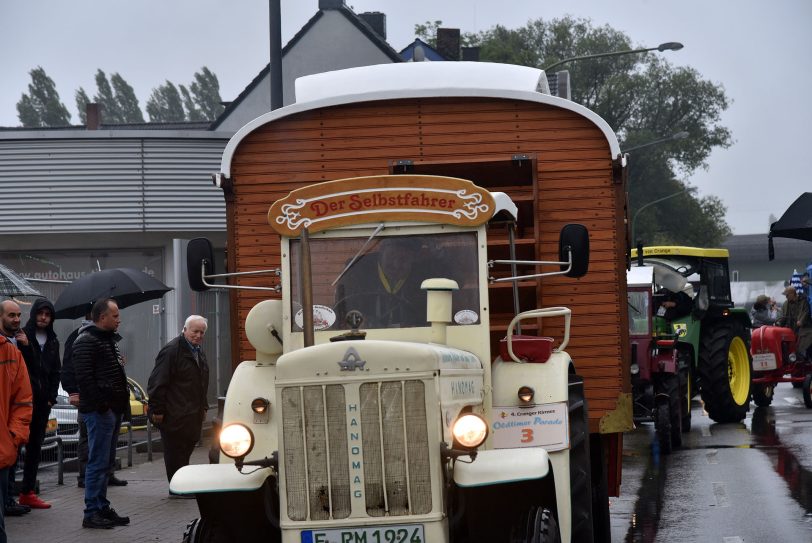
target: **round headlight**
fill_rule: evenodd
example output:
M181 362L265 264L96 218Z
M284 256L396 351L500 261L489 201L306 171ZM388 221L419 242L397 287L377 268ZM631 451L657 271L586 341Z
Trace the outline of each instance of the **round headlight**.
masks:
M473 449L481 445L488 435L488 426L485 420L481 417L477 415L468 413L462 416L455 421L452 427L452 433L457 443L464 448Z
M220 433L220 447L223 453L232 458L241 458L247 455L251 451L254 441L253 435L249 428L241 424L231 424L224 427Z
M532 402L534 397L534 388L527 386L521 386L518 391L517 395L520 401L525 404L528 404Z
M257 398L252 401L251 406L253 412L259 414L264 414L268 409L270 405L269 399L261 398Z

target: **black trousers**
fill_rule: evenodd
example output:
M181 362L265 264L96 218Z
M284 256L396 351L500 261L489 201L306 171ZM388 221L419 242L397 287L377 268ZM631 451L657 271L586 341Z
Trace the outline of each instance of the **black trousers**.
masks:
M177 470L189 464L191 455L196 444L200 440L202 423L200 415L191 415L179 420L172 420L170 428L161 427L160 432L163 445L165 466L168 481L170 481Z
M46 405L35 404L33 409L32 418L29 428L30 432L28 442L25 446L23 476L21 493L27 493L35 489L36 482L39 464L41 459L41 450L50 413L50 407Z

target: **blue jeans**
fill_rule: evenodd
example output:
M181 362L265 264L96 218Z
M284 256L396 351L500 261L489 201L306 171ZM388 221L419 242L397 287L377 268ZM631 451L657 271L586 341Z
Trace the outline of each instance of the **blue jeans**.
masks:
M84 518L88 519L95 513L109 507L111 503L106 499L111 452L116 446L118 436L116 430L120 424L121 416L110 409L103 413L93 412L83 414L88 433L88 461L85 474L85 503Z
M5 531L4 514L4 508L9 492L8 484L9 480L9 468L8 467L0 469L0 498L2 498L2 502L0 502L0 543L7 543L7 536Z

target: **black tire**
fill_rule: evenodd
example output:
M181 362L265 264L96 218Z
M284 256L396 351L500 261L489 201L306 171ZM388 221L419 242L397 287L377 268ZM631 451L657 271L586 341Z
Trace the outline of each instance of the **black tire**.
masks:
M570 373L568 387L568 402L570 426L570 473L571 495L571 540L586 543L593 543L593 527L591 470L587 407L584 394L583 378Z
M183 535L182 543L228 543L230 536L225 530L214 522L204 518L200 518L194 520L188 524Z
M590 450L592 473L592 487L593 537L594 543L611 543L611 520L609 506L608 475L607 476L608 461L603 436L593 433L590 437ZM573 537L572 542L576 541Z
M807 374L803 382L803 396L806 407L812 409L812 373Z
M738 422L744 419L749 408L751 371L752 365L749 353L749 340L740 326L732 321L714 325L704 333L701 340L698 370L702 400L711 419L719 423Z
M560 543L561 540L556 519L554 515L550 510L537 505L534 505L529 508L526 514L523 515L519 523L512 531L510 539L511 543ZM572 541L578 541L573 538Z
M802 388L802 386L803 386L801 382L794 381L791 383L793 388Z
M679 392L681 400L680 404L681 412L681 430L683 434L691 431L691 402L694 392L693 377L690 370L692 357L691 351L681 350L678 352L679 370Z
M682 446L682 406L684 399L680 393L679 375L673 374L663 376L661 382L661 392L668 396L669 424L671 435L671 440L672 450Z
M660 454L671 454L673 449L672 444L671 418L669 401L665 399L661 399L657 404L655 408L655 429L657 440L659 446Z
M755 404L760 407L766 407L771 405L774 395L775 384L752 384L752 396Z

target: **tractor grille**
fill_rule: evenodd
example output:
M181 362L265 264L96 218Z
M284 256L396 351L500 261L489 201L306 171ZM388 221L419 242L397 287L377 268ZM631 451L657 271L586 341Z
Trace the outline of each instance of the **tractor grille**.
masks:
M360 432L361 453L363 458L363 491L366 514L370 516L397 516L429 513L432 506L428 438L424 384L420 380L383 382L285 387L281 393L284 443L284 460L288 517L292 520L323 520L347 518L352 511L351 492L362 487L352 485L357 474L350 474L350 457L358 444L355 437ZM348 428L348 419L359 423L360 427Z

